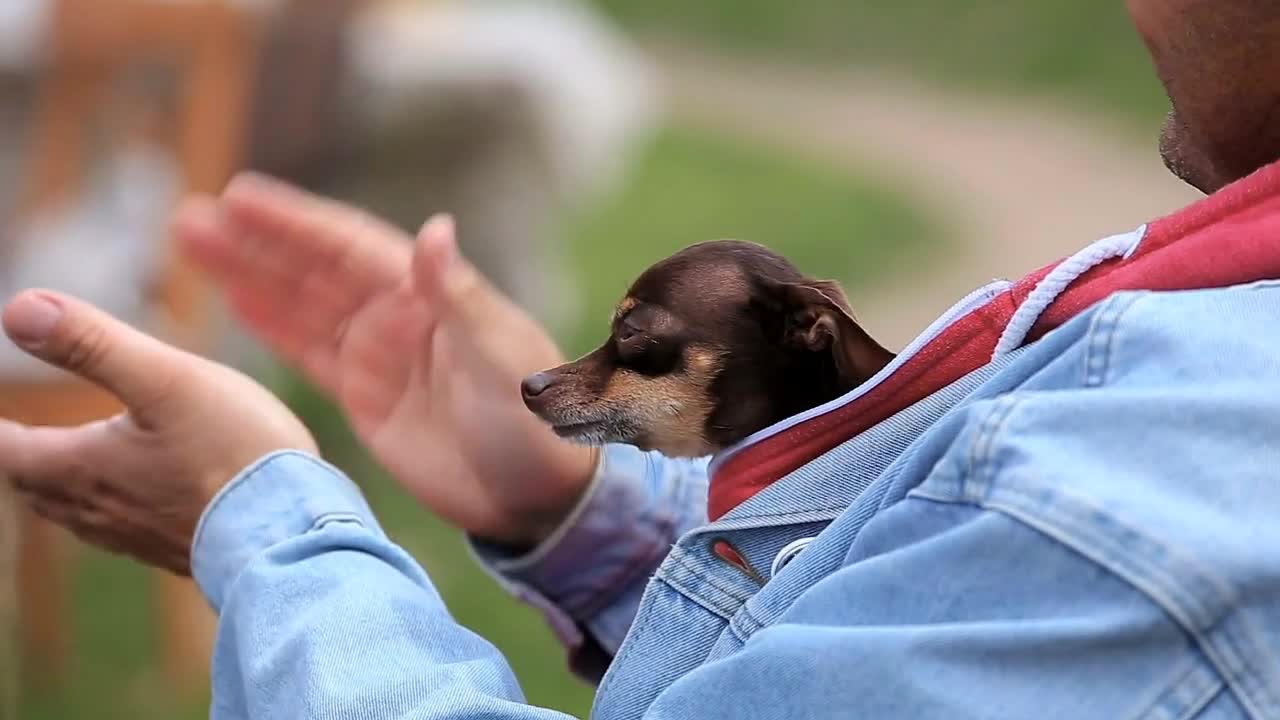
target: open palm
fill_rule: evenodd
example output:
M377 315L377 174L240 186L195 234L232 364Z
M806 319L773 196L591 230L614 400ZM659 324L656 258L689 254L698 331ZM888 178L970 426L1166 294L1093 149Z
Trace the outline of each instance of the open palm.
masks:
M236 179L219 200L192 200L179 209L174 229L185 252L220 284L238 317L268 346L336 399L360 439L397 480L440 516L473 533L499 541L526 543L539 539L565 515L589 479L595 458L590 451L564 443L533 417L519 400L519 382L527 374L560 363L561 355L545 332L528 316L499 293L457 252L452 222L444 217L428 222L414 243L397 229L356 210L254 175Z

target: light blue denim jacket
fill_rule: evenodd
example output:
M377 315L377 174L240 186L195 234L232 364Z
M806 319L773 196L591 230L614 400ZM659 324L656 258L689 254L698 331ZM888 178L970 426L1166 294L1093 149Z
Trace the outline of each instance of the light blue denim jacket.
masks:
M1280 718L1280 282L1213 290L1118 293L1027 347L1009 353L797 470L711 524L705 521L706 466L610 447L593 485L559 533L524 558L476 545L477 554L514 592L541 605L586 674L605 667L592 715L603 720L872 718L1203 719ZM285 452L266 457L240 475L206 511L193 550L194 577L220 615L213 674L213 718L432 718L543 719L559 714L527 705L508 665L492 645L454 622L422 568L385 536L356 487L332 467L310 457ZM764 585L710 551L716 541L729 542L764 579Z

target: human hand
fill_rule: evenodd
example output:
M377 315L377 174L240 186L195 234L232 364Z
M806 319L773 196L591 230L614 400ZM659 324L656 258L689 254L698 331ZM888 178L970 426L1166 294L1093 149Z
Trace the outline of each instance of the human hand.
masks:
M27 290L4 307L2 326L12 340L37 358L87 379L115 394L128 410L114 417L73 428L33 427L0 420L0 477L7 477L38 514L67 528L83 540L180 574L189 574L189 555L198 519L219 490L245 468L273 450L290 449L317 452L311 435L283 404L258 384L229 368L176 349L138 331L83 302L51 292Z
M375 457L413 495L446 520L481 537L511 544L532 544L546 535L566 516L589 481L598 457L595 450L565 443L534 417L521 402L519 383L528 374L563 361L547 332L494 288L457 251L452 222L443 216L426 224L414 243L397 229L352 208L258 176L240 176L218 200L194 199L179 209L175 224L178 240L188 255L221 285L240 320L278 354L336 399L358 436Z

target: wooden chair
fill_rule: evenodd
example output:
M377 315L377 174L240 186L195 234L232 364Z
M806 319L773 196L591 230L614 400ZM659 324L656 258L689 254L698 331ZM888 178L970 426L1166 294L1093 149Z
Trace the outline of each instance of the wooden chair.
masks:
M96 109L104 104L113 77L130 63L143 58L172 62L180 77L174 152L180 162L186 191L218 192L238 166L244 142L258 19L221 0L57 0L52 33L53 50L41 91L20 213L32 212L74 194L84 174L89 131ZM67 574L71 548L62 532L28 514L23 520L18 582L27 676L38 683L60 678L68 663L69 588ZM214 618L191 582L159 573L155 575L165 668L179 688L197 690L206 682ZM115 414L120 408L114 399L96 388L69 378L40 382L11 378L0 380L1 413L29 423L56 425L77 424ZM158 299L174 326L157 330L167 339L199 352L212 346L209 297L194 274L168 251Z

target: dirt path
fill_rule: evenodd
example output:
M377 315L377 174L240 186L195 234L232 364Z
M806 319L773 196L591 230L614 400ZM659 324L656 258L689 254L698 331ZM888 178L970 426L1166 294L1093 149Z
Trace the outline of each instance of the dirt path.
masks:
M864 173L869 170L936 207L953 226L936 251L926 248L879 286L858 288L851 300L873 333L899 348L962 295L994 278L1019 276L1101 237L1134 228L1199 196L1166 173L1155 151L1154 128L1150 140L1120 132L1086 116L1044 106L952 93L891 75L808 69L691 52L677 46L649 47L664 73L672 114L684 123L742 136Z

